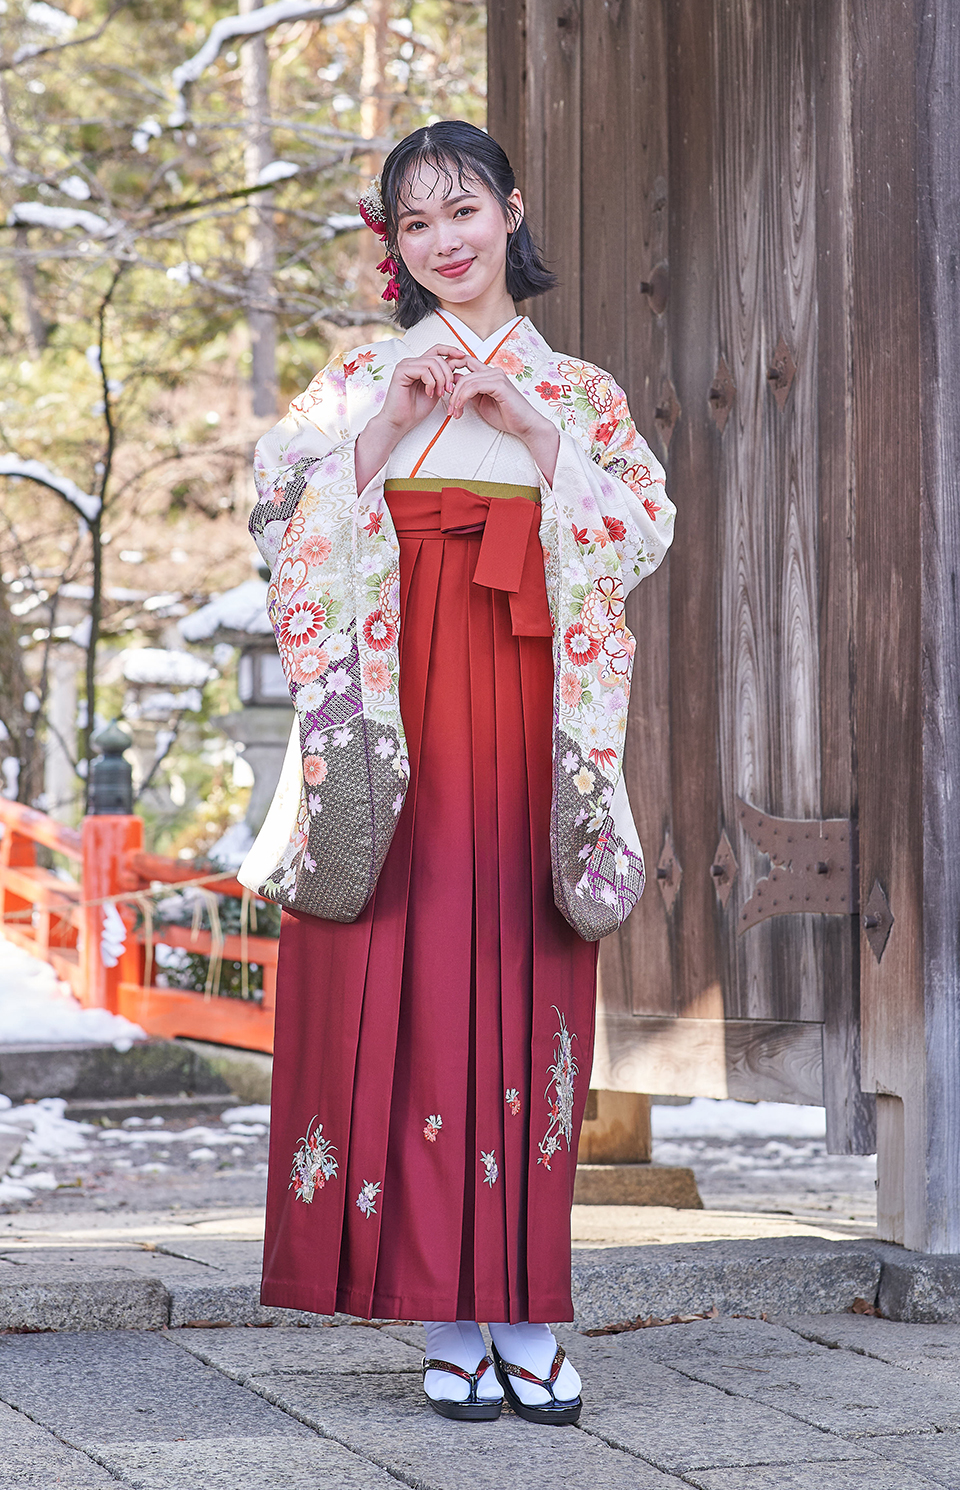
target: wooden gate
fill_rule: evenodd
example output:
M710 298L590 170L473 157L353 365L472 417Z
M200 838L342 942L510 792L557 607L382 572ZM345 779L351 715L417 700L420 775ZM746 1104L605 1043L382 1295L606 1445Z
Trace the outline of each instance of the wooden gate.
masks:
M554 346L595 360L623 381L639 426L665 459L678 513L676 547L665 570L634 593L628 618L639 642L626 770L649 871L649 891L621 936L603 943L595 1087L825 1103L831 1152L874 1151L874 1100L860 1090L859 939L853 878L855 833L851 432L848 42L840 6L785 1L532 0L492 8L490 128L517 160L527 206L563 282L558 292L528 308Z
M623 381L640 428L661 448L678 511L675 552L631 600L628 616L639 642L626 770L650 869L650 889L622 935L603 944L595 1086L825 1103L830 1150L878 1153L879 1234L931 1252L960 1251L960 371L960 193L960 32L950 0L489 0L489 128L506 146L562 287L528 309L555 347L599 361Z

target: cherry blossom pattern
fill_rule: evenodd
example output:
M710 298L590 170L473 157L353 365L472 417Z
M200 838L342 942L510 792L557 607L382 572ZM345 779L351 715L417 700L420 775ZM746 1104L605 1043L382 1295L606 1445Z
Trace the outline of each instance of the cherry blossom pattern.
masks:
M548 1106L549 1123L543 1138L539 1144L540 1157L537 1162L550 1171L553 1157L564 1139L569 1153L572 1140L574 1093L574 1079L579 1070L572 1054L572 1041L575 1037L567 1029L564 1017L554 1005L560 1027L555 1037L554 1057L553 1064L547 1068L550 1079L545 1090L545 1096Z
M505 1101L514 1116L519 1116L521 1109L521 1100L519 1090L514 1087L506 1088L505 1095Z
M435 1143L438 1134L442 1128L442 1118L439 1114L427 1116L423 1130L423 1135L428 1142Z
M364 1182L357 1197L356 1205L366 1218L376 1214L376 1200L381 1188L381 1182Z
M288 1188L293 1189L296 1197L308 1204L312 1203L316 1191L323 1189L327 1181L337 1176L339 1165L337 1159L333 1157L336 1148L322 1136L323 1126L315 1116L311 1120L295 1154Z
M483 1182L492 1188L499 1178L499 1171L494 1149L488 1152L480 1151L480 1157L485 1172Z

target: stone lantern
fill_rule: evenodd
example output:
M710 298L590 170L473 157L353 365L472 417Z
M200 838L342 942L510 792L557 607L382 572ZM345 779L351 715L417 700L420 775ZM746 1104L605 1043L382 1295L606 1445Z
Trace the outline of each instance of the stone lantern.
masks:
M252 840L262 824L276 789L294 717L294 713L266 609L267 582L262 569L259 578L246 581L177 623L186 642L226 643L239 648L238 691L243 706L239 712L219 717L217 723L230 738L243 747L243 754L255 779L244 823Z

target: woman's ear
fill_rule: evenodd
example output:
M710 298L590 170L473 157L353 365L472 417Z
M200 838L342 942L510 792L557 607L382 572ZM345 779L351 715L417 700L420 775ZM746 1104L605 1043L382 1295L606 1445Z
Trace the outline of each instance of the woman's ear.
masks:
M520 225L524 216L524 208L520 190L515 188L507 198L507 202L513 226L508 227L508 236Z

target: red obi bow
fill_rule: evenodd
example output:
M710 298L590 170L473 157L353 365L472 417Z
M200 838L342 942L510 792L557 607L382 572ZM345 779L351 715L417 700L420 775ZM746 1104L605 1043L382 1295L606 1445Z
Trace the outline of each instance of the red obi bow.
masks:
M473 583L508 592L513 636L552 637L553 631L546 592L542 550L539 540L540 506L524 498L489 498L459 487L442 487L441 492L440 529L447 533L484 531Z

